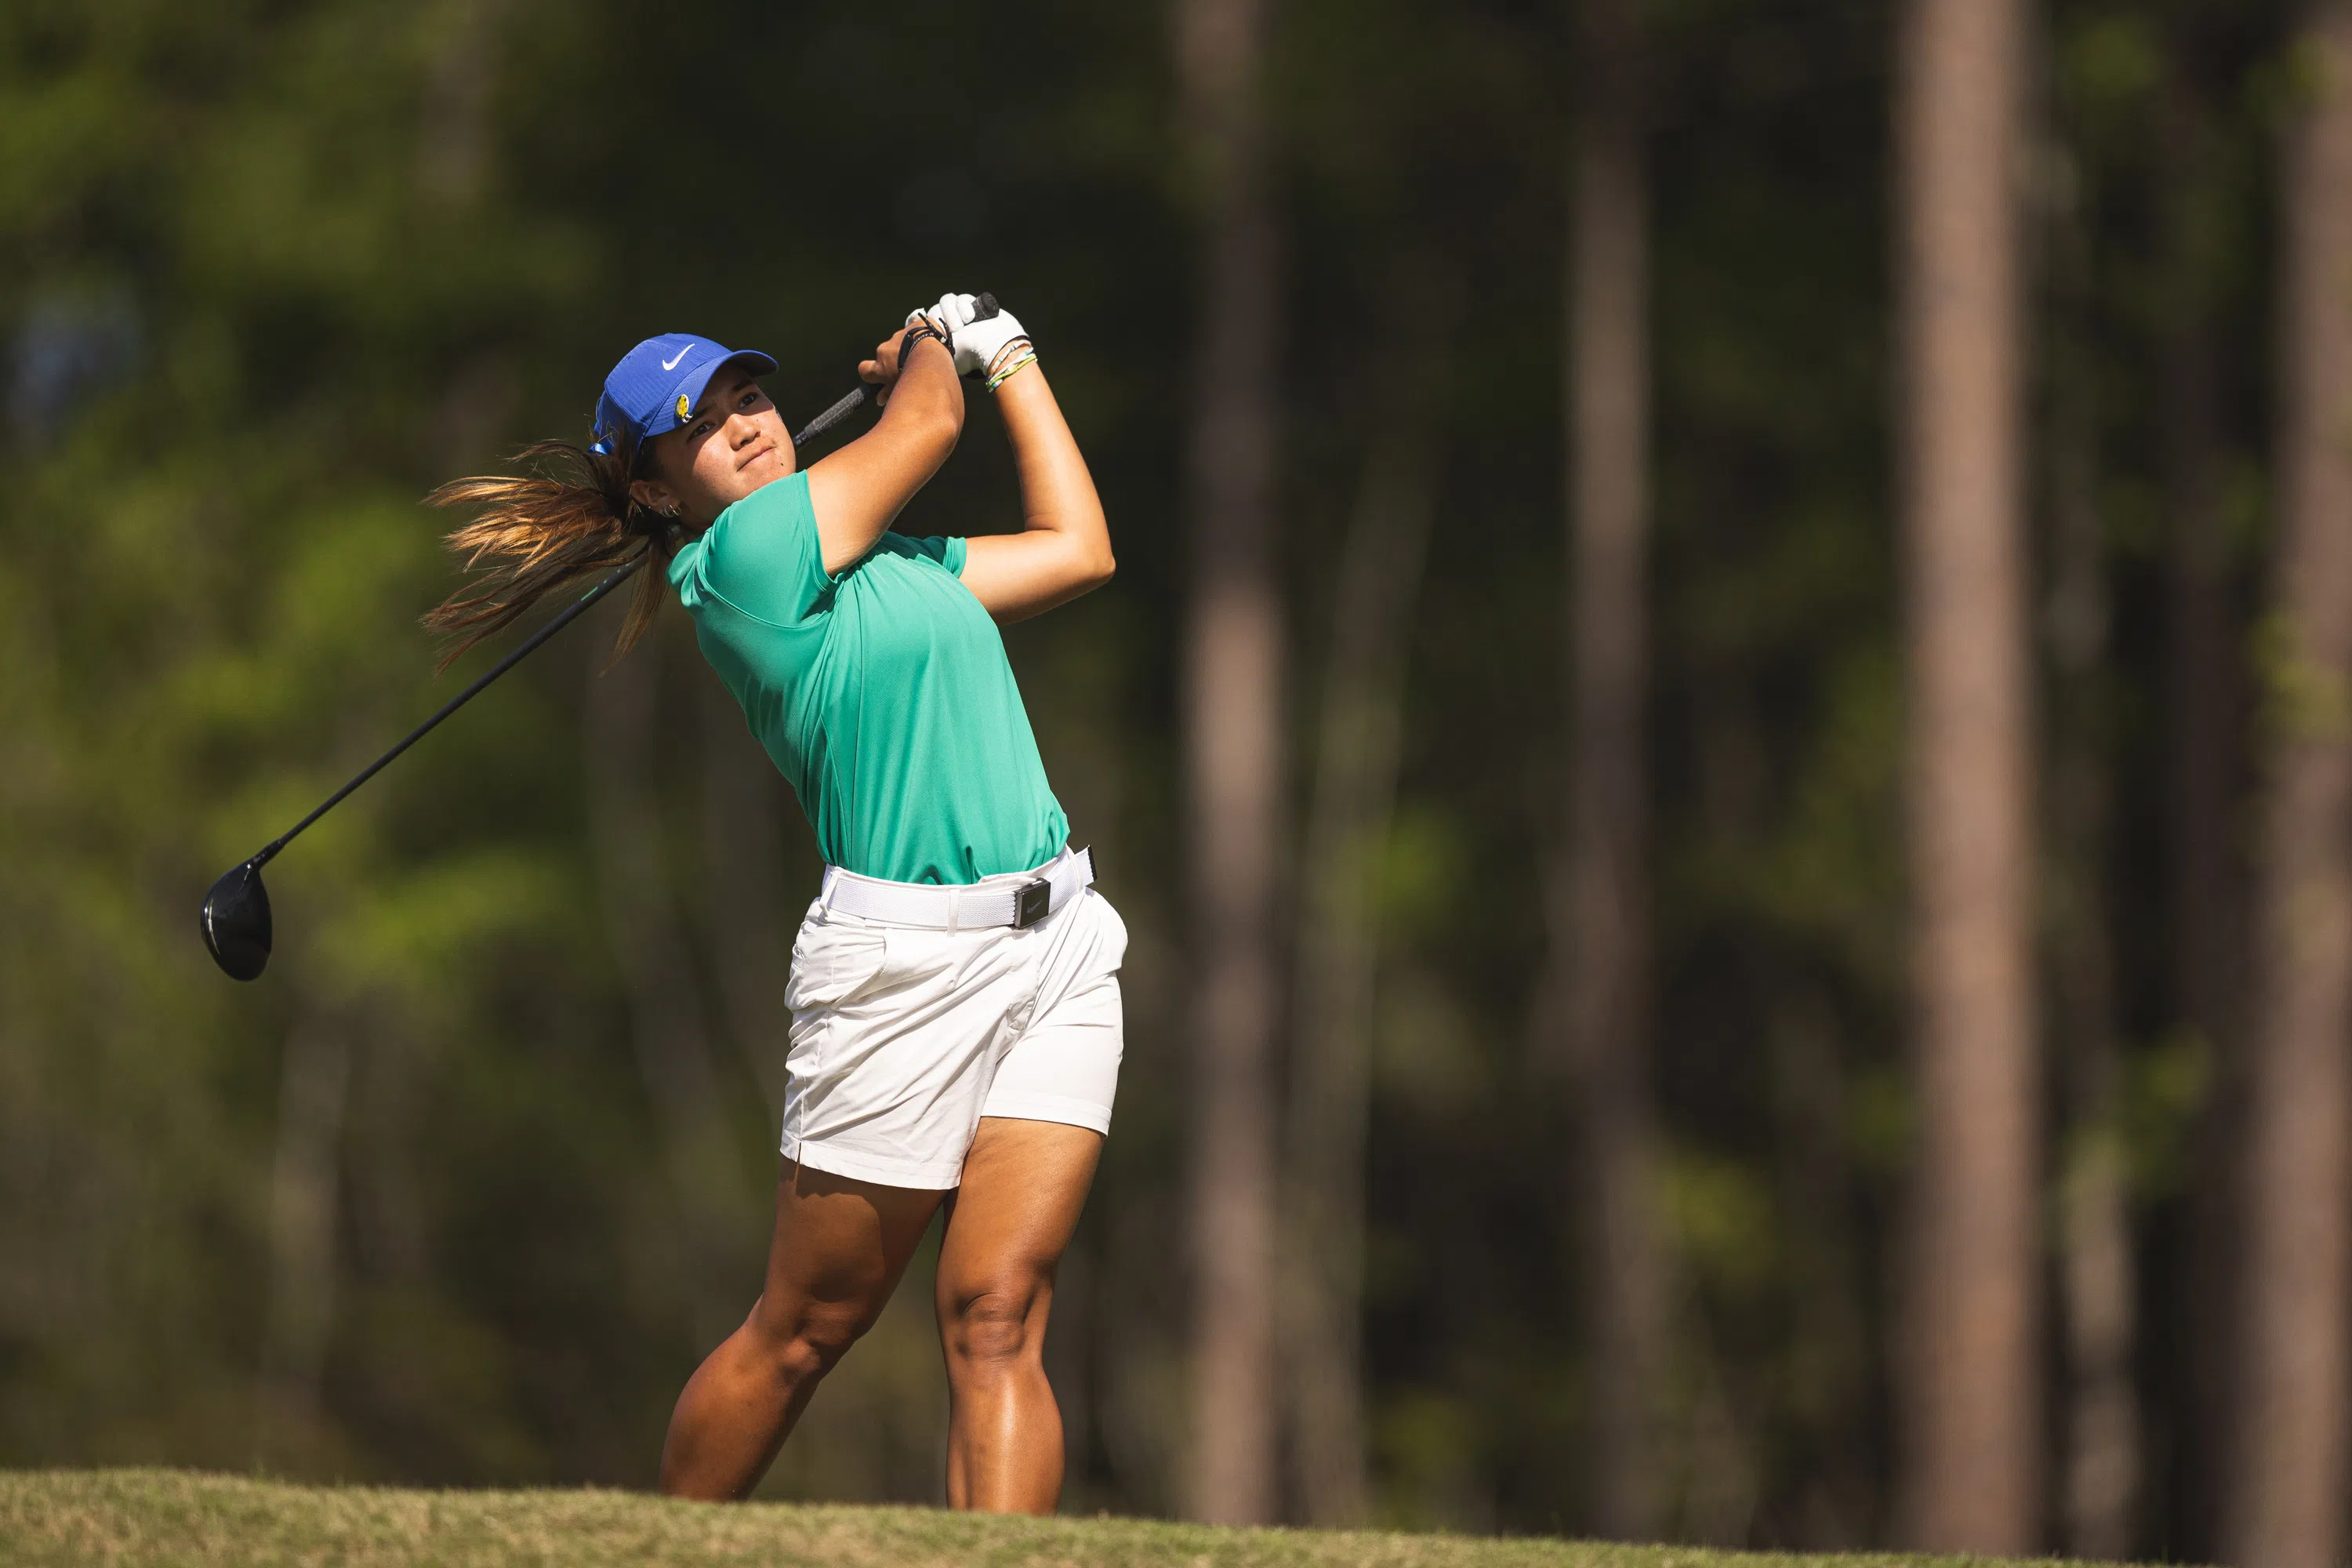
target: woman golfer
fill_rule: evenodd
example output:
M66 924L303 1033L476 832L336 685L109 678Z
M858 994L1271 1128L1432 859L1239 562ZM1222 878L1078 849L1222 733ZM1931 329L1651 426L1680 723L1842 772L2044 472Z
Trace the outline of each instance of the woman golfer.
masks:
M971 295L948 295L882 342L860 374L888 394L870 432L802 471L784 423L756 381L774 362L681 334L640 342L607 377L590 450L544 442L527 456L575 462L584 482L480 478L445 487L436 501L482 509L451 541L488 575L434 614L439 629L486 636L565 581L649 551L695 622L700 648L798 795L829 867L792 952L782 1160L764 1289L743 1323L695 1372L676 1405L661 1458L661 1489L688 1498L742 1498L758 1483L824 1374L877 1319L936 1210L947 1210L935 1301L952 1394L947 1493L953 1507L1050 1513L1063 1480L1063 1428L1040 1357L1055 1268L1078 1218L1110 1120L1123 1035L1118 974L1127 939L1052 793L996 626L1046 611L1105 582L1114 567L1104 516L1087 469L1020 325L1009 313L976 320ZM981 376L998 401L1018 467L1025 528L1008 537L906 539L889 528L956 445L965 410L962 374ZM666 589L650 571L621 635L624 649L649 623Z

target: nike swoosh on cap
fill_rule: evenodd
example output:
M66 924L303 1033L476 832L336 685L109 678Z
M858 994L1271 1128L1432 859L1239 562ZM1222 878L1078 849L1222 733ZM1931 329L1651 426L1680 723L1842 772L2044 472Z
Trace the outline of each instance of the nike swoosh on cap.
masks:
M672 371L677 363L681 362L686 353L689 352L696 345L690 342L686 348L682 348L676 356L669 360L663 362L662 367L665 372Z

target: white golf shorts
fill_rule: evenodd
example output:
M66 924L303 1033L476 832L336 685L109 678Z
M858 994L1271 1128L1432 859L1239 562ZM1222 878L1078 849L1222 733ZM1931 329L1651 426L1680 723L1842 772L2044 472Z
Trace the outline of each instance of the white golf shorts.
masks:
M1124 1043L1118 973L1128 942L1124 923L1105 898L1089 889L1025 931L1002 926L949 931L884 923L813 903L795 941L786 1000L793 1012L781 1150L786 1159L835 1174L908 1188L946 1189L959 1185L965 1157L982 1115L1055 1121L1108 1132Z

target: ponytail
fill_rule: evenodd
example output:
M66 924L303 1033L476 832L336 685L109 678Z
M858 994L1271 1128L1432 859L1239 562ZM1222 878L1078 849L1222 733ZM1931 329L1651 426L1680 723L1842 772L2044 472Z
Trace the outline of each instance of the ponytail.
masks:
M451 640L441 668L526 614L540 599L578 578L607 573L634 558L644 562L631 606L615 643L614 659L625 654L651 625L665 595L665 574L655 567L675 552L676 521L638 504L630 496L630 466L623 457L593 452L562 441L541 441L521 449L515 459L539 470L532 478L472 477L444 484L425 499L433 507L478 509L477 518L448 534L447 542L478 575L424 617L427 627Z

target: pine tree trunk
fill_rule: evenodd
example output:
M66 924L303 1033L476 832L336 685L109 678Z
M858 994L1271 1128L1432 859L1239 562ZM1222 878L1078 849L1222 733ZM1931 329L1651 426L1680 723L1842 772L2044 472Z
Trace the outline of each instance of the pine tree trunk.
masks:
M740 708L720 680L697 680L701 749L702 826L710 956L727 1031L764 1094L772 1130L781 1126L789 1020L784 1000L793 938L786 910L782 829L791 809L786 784L746 727Z
M2167 184L2164 217L2166 291L2160 370L2166 514L2168 927L2173 1028L2192 1039L2211 1063L2191 1162L2199 1176L2187 1204L2189 1234L2177 1289L2187 1335L2168 1536L2184 1554L2214 1551L2222 1471L2226 1468L2241 1253L2243 1057L2242 997L2244 890L2239 826L2243 736L2242 633L2232 602L2234 573L2220 496L2221 339L2217 328L2215 272L2229 216L2216 200L2221 182L2202 37L2192 25L2200 7L2192 0L2175 6L2169 79L2159 111L2159 156Z
M1189 1491L1194 1516L1220 1523L1265 1521L1276 1510L1276 1044L1279 1000L1276 910L1283 780L1281 606L1269 534L1276 479L1276 235L1267 184L1259 79L1266 22L1265 0L1181 0L1179 48L1185 128L1203 209L1202 293L1190 457L1194 583L1186 631L1186 700L1197 1072L1189 1186L1194 1274L1194 1392Z
M1579 1277L1592 1412L1589 1434L1595 1527L1603 1536L1643 1538L1658 1524L1656 1402L1662 1366L1664 1261L1655 1209L1658 1154L1650 1089L1645 743L1649 424L1647 194L1638 91L1634 10L1629 0L1581 0L1579 9L1586 81L1574 152L1570 244L1568 381L1570 526L1568 838L1563 895L1565 1047L1578 1117L1575 1194L1584 1246Z
M332 1329L337 1280L343 1144L353 1054L349 1023L311 1004L299 1013L285 1047L270 1193L271 1272L268 1310L263 1344L264 1450L279 1461L299 1465L320 1439L321 1383Z
M2096 289L2090 227L2078 197L2057 216L2049 247L2059 319L2053 336L2049 407L2053 533L2047 619L2053 691L2049 770L2051 929L2049 942L2053 1022L2062 1046L2066 1121L2057 1204L2066 1401L2063 1509L2067 1546L2078 1557L2114 1560L2129 1553L2142 1460L2133 1360L2138 1326L2113 956L2105 896L2112 809L2106 716L2110 612L2100 510L2101 449L2095 358L2089 326Z
M713 1346L740 1322L758 1283L757 1258L766 1240L748 1192L736 1179L735 1152L713 1063L701 988L677 914L662 849L662 829L653 776L660 638L649 637L629 656L599 675L602 649L592 649L583 731L590 837L606 938L628 1002L630 1038L650 1104L656 1139L677 1212L675 1274L698 1349Z
M1420 268L1400 266L1389 297L1410 301L1419 340L1383 344L1374 372L1381 386L1353 519L1340 555L1302 868L1297 960L1297 1037L1287 1117L1284 1357L1292 1395L1298 1498L1310 1524L1358 1524L1369 1512L1360 1326L1365 1220L1363 1178L1378 939L1376 869L1391 831L1413 606L1419 596L1438 495L1440 455L1433 393L1444 384L1444 342L1455 308L1452 289Z
M1907 806L1918 1063L1919 1133L1900 1383L1899 1531L1906 1546L2021 1554L2038 1543L2042 1509L2036 1058L2031 959L2030 753L2021 494L2019 223L2012 182L2020 153L2019 100L2025 9L2022 0L1910 0L1902 23L1898 269L1903 328L1904 539L1907 576Z
M2244 1299L2233 1484L2224 1521L2223 1558L2244 1568L2319 1568L2344 1559L2347 1450L2347 1267L2352 1258L2352 5L2332 0L2309 11L2301 49L2309 96L2289 140L2285 174L2278 557L2266 672L2267 795L2257 873L2258 973L2247 1111Z
M1802 1479L1791 1513L1801 1522L1797 1536L1811 1551L1851 1551L1868 1544L1878 1488L1881 1444L1870 1427L1870 1299L1855 1194L1852 1096L1839 1052L1839 1021L1822 996L1799 992L1783 999L1770 1023L1771 1127L1780 1168L1777 1196L1783 1212L1803 1218L1789 1229L1785 1282L1788 1320L1786 1439Z

